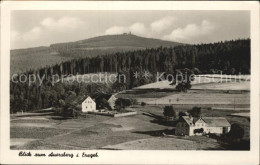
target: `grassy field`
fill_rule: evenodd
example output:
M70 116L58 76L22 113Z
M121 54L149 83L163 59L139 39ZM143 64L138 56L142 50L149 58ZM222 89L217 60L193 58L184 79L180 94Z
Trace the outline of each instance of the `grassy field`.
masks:
M145 150L186 150L192 148L198 150L207 150L211 148L214 149L223 149L220 144L218 144L216 140L207 138L205 137L200 137L201 142L199 141L188 140L169 137L151 137L153 138L141 139L132 141L119 144L115 145L109 145L102 148L103 149L108 149L127 150L136 150L136 148L141 148ZM203 142L201 141L204 140Z
M144 150L148 149L165 150L210 150L214 149L219 150L226 149L217 141L207 137L179 137L175 136L171 137L165 137L161 134L166 130L172 130L174 127L174 121L172 125L166 125L160 122L160 119L163 115L163 106L148 106L139 106L133 107L138 113L137 115L133 116L118 118L114 118L96 115L86 115L86 118L74 119L63 119L48 115L39 117L35 116L27 117L16 117L11 120L11 149L83 149L131 149ZM246 131L245 138L249 138L249 121L245 118L230 116L229 115L235 111L224 111L226 110L214 111L203 108L202 113L206 116L224 116L228 119L230 123L238 123L242 124ZM177 107L173 107L178 111L185 111Z
M173 88L171 89L175 88L175 85L170 85L170 82L166 80L164 81L160 81L144 85L134 88L135 89L145 89L158 88L162 89Z
M228 93L226 91L218 90L190 90L186 93L181 93L174 91L165 92L163 91L150 91L143 90L141 91L130 91L118 94L117 97L126 98L133 98L137 99L138 102L144 102L148 104L155 105L178 105L180 106L185 105L189 105L193 106L198 105L204 107L204 106L209 107L249 107L250 103L250 92Z
M199 84L193 85L192 89L201 89L206 90L204 89L213 90L241 90L250 91L250 81L246 81L244 82L237 82L221 83L213 83L203 84Z
M150 91L142 91L135 93L131 92L127 91L129 92L125 92L117 94L117 97L124 98L133 98L137 99L138 102L145 102L152 101L159 98L171 95L173 93L168 92L164 92Z
M195 74L194 79L191 83L192 87L192 89L203 89L222 90L250 90L250 75L231 75L211 74L206 74L204 75L196 75ZM172 83L166 80L164 81L160 81L144 85L134 88L135 89L173 89L177 86L173 85L169 85Z
M191 92L183 93L176 93L172 95L163 97L152 101L148 101L147 104L192 104L197 105L206 104L217 105L222 104L220 105L227 104L229 105L234 104L250 104L250 93L234 94L220 93L212 92L208 93L199 91L189 91Z
M244 81L240 82L236 81L234 83L233 79L236 77L232 76L227 79L227 83L223 78L222 83L220 83L219 75L199 75L195 77L201 77L201 80L196 80L191 89L186 92L179 92L175 91L173 87L168 89L166 82L160 82L148 84L135 89L123 92L117 95L118 97L127 98L136 98L138 102L144 102L148 104L159 105L163 105L167 104L174 105L195 105L213 107L249 107L250 103L250 81ZM209 81L206 83L202 80L207 78L211 78L212 76L214 81ZM249 75L245 75L238 78L244 80L248 79Z
M38 51L34 51L30 50L31 51L26 51L24 50L19 52L18 50L16 51L11 51L11 55L10 70L11 74L18 73L18 72L22 73L31 69L35 69L42 68L42 67L54 65L58 63L72 59L71 57L66 57L60 56L60 54L49 48L45 48L43 49Z

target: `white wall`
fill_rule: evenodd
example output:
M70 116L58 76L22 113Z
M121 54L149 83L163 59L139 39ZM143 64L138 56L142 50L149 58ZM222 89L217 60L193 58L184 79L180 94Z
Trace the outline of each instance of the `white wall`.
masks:
M209 133L223 134L223 127L206 127L208 128L204 131L207 133L208 133L211 132ZM228 133L230 131L230 127L228 127Z
M111 108L111 109L115 109L115 101L118 99L116 97L112 95L108 101L109 105Z
M206 128L206 124L203 120L199 119L195 124L196 125L192 125L190 128L189 136L190 134L190 136L194 136L195 134L194 134L194 130L197 129L203 128L204 132ZM202 135L202 133L200 134L196 134L197 135Z
M96 109L96 103L89 97L85 100L84 101L82 104L82 112L84 112L95 111Z

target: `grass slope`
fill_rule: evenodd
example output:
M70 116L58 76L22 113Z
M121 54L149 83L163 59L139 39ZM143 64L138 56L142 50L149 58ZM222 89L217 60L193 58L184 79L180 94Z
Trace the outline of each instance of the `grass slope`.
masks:
M180 45L180 43L167 41L162 40L158 39L146 38L130 34L124 34L120 35L108 35L96 37L84 40L74 42L64 43L60 43L51 45L51 47L63 47L65 46L83 48L98 48L103 47L107 48L112 47L119 47L146 48L150 48L162 46L166 47L169 46L173 46Z
M23 49L19 49L11 50L11 74L20 72L24 72L28 70L48 66L65 61L70 60L74 58L91 57L99 55L108 54L119 52L122 52L134 50L138 50L148 48L153 48L161 46L166 47L180 45L180 43L173 42L156 39L146 38L128 34L124 34L120 35L109 35L96 37L74 42L62 43L53 44L48 47L39 47ZM74 56L69 56L65 53L60 55L61 50L63 52L69 52Z

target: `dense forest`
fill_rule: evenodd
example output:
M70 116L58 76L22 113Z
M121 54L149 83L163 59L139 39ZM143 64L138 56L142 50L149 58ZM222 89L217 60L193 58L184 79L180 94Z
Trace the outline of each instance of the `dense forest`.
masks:
M75 75L77 73L82 74L100 72L120 72L123 70L133 69L147 70L151 72L170 72L176 69L187 68L198 68L203 73L213 73L221 71L225 74L235 74L239 73L246 74L250 74L250 39L246 40L241 40L222 42L211 44L189 45L185 45L173 47L161 47L142 50L131 51L111 54L89 58L74 59L66 62L49 67L43 68L38 71L40 75L47 73L47 75L57 74L60 75L67 75L71 74Z
M135 51L121 52L100 56L75 59L51 66L46 67L36 70L31 70L23 74L26 75L35 74L41 77L45 76L47 78L40 86L37 82L29 87L28 83L18 83L11 81L10 84L10 98L11 112L16 112L21 110L26 111L45 108L53 106L59 103L59 100L64 100L72 93L78 95L89 95L95 98L100 93L111 93L116 90L129 89L133 87L149 83L154 81L153 76L149 79L140 78L140 79L133 79L133 73L136 71L149 71L150 73L163 72L171 73L185 68L196 71L196 74L211 74L215 73L232 74L250 74L250 39L245 39L241 40L229 41L209 44L189 45L183 45L172 47L161 47ZM53 74L62 75L71 75L93 73L97 72L112 72L120 74L125 73L129 79L126 84L121 84L118 82L112 85L106 84L98 84L90 83L88 84L75 82L71 84L57 83L54 85L49 82ZM59 52L62 53L74 53L68 51L66 52Z

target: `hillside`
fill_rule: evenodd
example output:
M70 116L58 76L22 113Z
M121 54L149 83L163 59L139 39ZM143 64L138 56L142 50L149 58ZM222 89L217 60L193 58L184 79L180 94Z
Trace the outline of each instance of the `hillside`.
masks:
M128 51L144 49L149 48L154 48L162 46L165 47L173 47L181 44L181 43L166 41L157 39L147 38L142 37L131 34L122 34L120 35L110 35L100 36L83 40L72 42L63 43L59 43L53 44L48 47L39 47L23 49L19 49L11 50L11 73L24 72L30 69L34 69L41 68L45 66L49 66L76 58L89 57L94 57L98 55L111 54L118 52L124 52Z
M180 43L167 41L162 40L158 39L146 38L138 36L131 34L123 34L119 35L108 35L91 38L84 40L74 42L64 43L52 44L51 47L54 48L63 48L67 47L79 49L82 48L86 49L95 48L118 48L122 47L137 48L142 48L142 49L146 48L150 48L162 46L164 47L180 45Z

